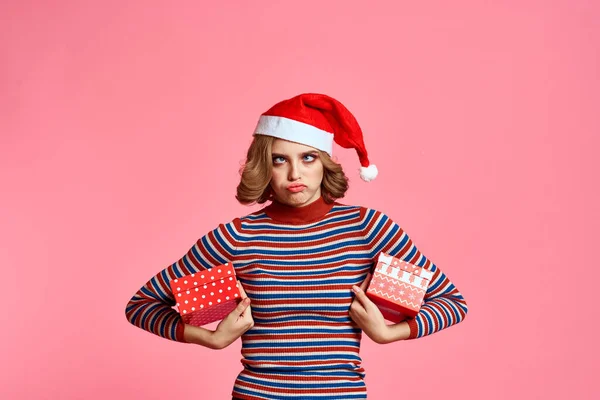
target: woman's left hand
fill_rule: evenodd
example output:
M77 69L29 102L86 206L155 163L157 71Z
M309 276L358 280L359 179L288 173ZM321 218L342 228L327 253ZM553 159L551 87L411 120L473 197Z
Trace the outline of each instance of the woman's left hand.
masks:
M367 296L364 291L368 286L372 276L370 273L359 287L355 285L352 288L355 294L355 298L350 307L349 313L352 320L375 342L379 344L384 344L389 342L388 336L389 332L389 328L384 319L382 314L378 308Z

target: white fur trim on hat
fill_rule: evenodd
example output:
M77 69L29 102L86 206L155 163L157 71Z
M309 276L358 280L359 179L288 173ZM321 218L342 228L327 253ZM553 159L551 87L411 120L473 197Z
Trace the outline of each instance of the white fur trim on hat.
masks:
M254 134L261 134L275 137L310 146L326 152L332 157L333 139L334 135L309 124L283 117L262 115L259 120L256 128Z
M360 176L364 181L368 182L375 179L376 178L378 174L378 170L376 166L377 165L372 164L367 167L361 167L360 170Z

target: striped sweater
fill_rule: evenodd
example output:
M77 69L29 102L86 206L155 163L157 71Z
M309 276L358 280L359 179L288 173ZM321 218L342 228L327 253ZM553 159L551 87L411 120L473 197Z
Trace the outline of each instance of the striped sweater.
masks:
M242 336L242 370L235 381L232 396L243 399L365 399L367 394L359 352L362 332L349 316L349 308L353 298L351 286L363 282L381 251L433 271L433 275L420 312L408 321L411 339L430 335L463 320L467 312L467 305L462 295L444 273L418 250L405 232L383 212L364 207L344 205L337 202L329 205L321 198L307 206L296 208L275 202L261 210L220 225L199 239L183 257L154 276L131 298L126 308L127 319L136 326L166 339L183 342L184 325L179 315L173 308L175 301L168 282L173 279L232 261L238 277L251 301L254 326Z

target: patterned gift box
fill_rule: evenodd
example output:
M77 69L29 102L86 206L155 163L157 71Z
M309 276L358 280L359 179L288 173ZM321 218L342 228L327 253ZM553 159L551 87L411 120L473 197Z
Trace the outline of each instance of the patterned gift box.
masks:
M402 321L408 317L413 317L417 314L424 303L423 299L433 275L431 271L406 262L382 252L379 256L373 275L366 292L367 295L378 307L386 320L396 323Z
M222 319L230 313L238 304L237 299L242 298L239 290L234 268L229 262L222 265L205 270L170 281L170 286L174 295L178 311L185 323L196 326L200 326Z

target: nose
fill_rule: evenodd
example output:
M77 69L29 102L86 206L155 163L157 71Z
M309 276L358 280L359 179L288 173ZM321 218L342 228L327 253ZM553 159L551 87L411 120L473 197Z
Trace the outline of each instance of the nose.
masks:
M299 169L297 162L292 162L289 164L290 166L288 173L288 180L293 181L297 180L300 176Z

